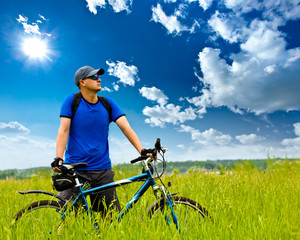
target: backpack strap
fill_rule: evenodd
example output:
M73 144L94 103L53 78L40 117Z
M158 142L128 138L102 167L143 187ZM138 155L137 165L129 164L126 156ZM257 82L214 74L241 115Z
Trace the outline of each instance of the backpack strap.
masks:
M109 117L109 122L112 122L112 109L110 104L106 98L102 96L98 96L99 101L100 101L105 108L108 113Z
M81 92L78 92L74 94L74 96L72 104L72 120L75 115L79 105L81 98L82 97ZM106 98L102 96L98 96L99 101L100 101L108 113L109 117L109 122L112 122L112 109L110 104Z
M81 98L81 92L78 92L74 94L74 96L72 104L72 120L75 115L79 105Z

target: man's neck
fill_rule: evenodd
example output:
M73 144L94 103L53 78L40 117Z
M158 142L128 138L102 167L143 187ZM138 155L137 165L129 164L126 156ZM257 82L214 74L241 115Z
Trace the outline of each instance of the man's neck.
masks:
M90 103L97 103L98 101L98 99L97 92L94 92L81 90L81 93L84 99Z

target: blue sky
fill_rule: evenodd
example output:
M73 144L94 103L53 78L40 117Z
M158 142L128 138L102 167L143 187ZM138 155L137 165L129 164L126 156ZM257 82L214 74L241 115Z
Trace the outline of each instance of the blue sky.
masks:
M60 106L67 94L79 91L74 83L74 75L77 69L86 65L96 68L103 67L107 72L102 78L103 91L99 95L112 97L127 115L129 122L140 138L145 149L152 147L156 138L160 137L163 145L169 149L167 157L169 161L231 159L259 159L268 157L299 157L300 147L300 37L299 33L300 19L300 1L274 0L225 0L221 1L205 0L170 0L158 1L116 0L87 0L15 1L1 0L0 19L1 62L0 117L0 149L1 169L48 166L55 156L55 143L59 122ZM110 140L111 159L114 164L127 162L138 154L115 125L111 123Z

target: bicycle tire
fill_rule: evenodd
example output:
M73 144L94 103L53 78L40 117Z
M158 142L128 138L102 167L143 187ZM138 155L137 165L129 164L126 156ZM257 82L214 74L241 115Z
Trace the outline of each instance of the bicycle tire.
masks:
M177 196L173 196L173 209L178 219L181 230L186 230L188 231L194 229L195 225L200 224L202 219L207 218L211 219L211 217L206 209L199 204L195 201L185 197ZM164 199L160 199L154 203L147 209L146 213L149 218L152 219L156 217L161 219L161 214L158 213L163 213L164 215L168 215L169 219L172 219L171 214L164 211L170 211L170 209L167 205Z
M13 217L13 221L15 222L19 220L24 214L27 214L35 210L45 208L51 208L55 209L55 210L58 214L61 208L60 204L56 201L48 200L40 200L42 201L37 201L32 203L28 205L22 209Z
M57 201L49 200L43 200L39 201L33 202L28 205L19 211L13 218L11 223L11 227L19 228L26 232L26 234L32 234L36 235L38 233L42 237L47 237L53 231L57 231L60 224L60 217L61 205Z

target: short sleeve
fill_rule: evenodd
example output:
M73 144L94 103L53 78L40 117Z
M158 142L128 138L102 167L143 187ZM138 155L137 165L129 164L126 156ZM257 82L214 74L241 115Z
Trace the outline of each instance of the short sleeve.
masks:
M60 117L63 117L72 118L72 103L74 98L74 94L72 94L67 96L62 104L60 113Z
M105 97L109 103L111 107L112 111L112 115L111 117L112 121L114 121L115 122L119 117L124 116L126 115L124 113L116 103L115 101L110 98L106 97Z

